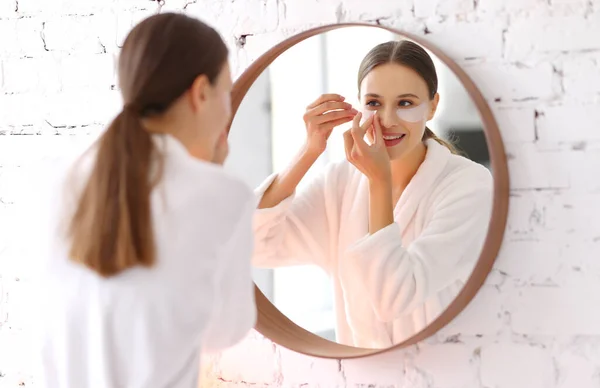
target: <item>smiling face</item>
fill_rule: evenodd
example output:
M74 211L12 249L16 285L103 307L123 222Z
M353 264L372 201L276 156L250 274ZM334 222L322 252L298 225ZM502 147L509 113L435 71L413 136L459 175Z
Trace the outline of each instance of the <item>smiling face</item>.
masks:
M433 118L439 98L437 92L431 100L430 93L427 83L417 72L409 67L392 62L374 67L362 80L360 86L360 101L365 119L375 112L379 115L386 147L391 160L399 159L413 152L419 151L423 146L423 139L427 121Z

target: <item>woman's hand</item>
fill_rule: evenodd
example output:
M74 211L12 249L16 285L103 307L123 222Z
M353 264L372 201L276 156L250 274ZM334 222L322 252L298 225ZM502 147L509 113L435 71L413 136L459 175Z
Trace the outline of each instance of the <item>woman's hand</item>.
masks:
M328 139L334 128L342 124L349 122L355 117L358 112L352 108L351 104L344 102L345 97L335 94L324 94L308 106L303 118L306 126L307 134L307 140L306 151L312 154L320 155L325 151Z
M213 163L223 165L229 153L228 136L227 132L223 132L218 139L213 158Z
M344 133L344 141L347 160L351 163L368 178L371 183L380 183L389 185L391 181L391 169L389 156L383 139L381 127L378 114L376 113L360 125L360 120L363 114L359 113L354 117L352 128ZM373 143L370 145L365 142L364 137L368 131Z

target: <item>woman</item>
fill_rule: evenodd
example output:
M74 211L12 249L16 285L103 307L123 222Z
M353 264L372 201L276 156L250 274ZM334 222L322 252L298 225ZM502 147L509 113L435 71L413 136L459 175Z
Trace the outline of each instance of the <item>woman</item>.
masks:
M359 98L363 106L360 113L337 95L324 95L308 107L304 118L307 129L307 139L301 153L285 171L271 177L256 190L261 202L255 216L256 247L254 265L267 268L303 264L316 264L329 273L334 283L338 342L353 346L378 348L391 346L422 330L442 312L460 291L480 254L490 217L493 185L491 175L486 168L457 154L452 146L438 138L425 124L434 117L439 100L437 75L432 60L421 47L409 41L392 41L375 46L361 62L358 77ZM347 160L331 165L299 195L295 195L296 186L325 148L328 137L334 127L353 120L352 129L344 133ZM369 145L364 139L365 133L370 138Z
M123 109L93 147L71 168L65 169L49 203L58 204L48 217L49 236L40 273L39 313L42 317L38 350L42 357L41 383L53 387L197 387L200 353L229 347L244 337L254 324L256 316L251 270L252 234L251 222L256 203L252 190L224 171L221 165L227 154L226 129L231 116L230 93L232 85L226 46L217 32L201 22L181 14L164 13L147 18L133 29L124 43L119 62L120 86L125 103ZM62 182L68 183L65 198Z

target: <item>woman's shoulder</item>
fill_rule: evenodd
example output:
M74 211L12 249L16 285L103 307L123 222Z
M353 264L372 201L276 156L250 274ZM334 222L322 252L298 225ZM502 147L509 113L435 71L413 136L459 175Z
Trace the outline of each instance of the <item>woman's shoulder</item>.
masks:
M223 242L249 211L255 207L256 200L250 187L238 176L219 165L185 158L185 160L172 160L167 162L163 169L154 193L155 199L156 212L166 219L173 220L178 224L202 231L206 238L210 237L210 243L218 244Z
M176 184L181 185L181 190L185 192L185 196L188 201L193 202L217 209L225 208L232 209L235 213L242 206L254 198L253 191L240 177L220 166L207 163L199 163L191 168L182 170L177 172L178 178ZM170 176L161 177L167 181L171 180Z
M485 166L460 155L455 154L451 154L437 183L435 188L431 194L435 197L444 197L448 199L455 197L478 195L491 196L493 189L493 178L489 169Z
M492 175L490 170L486 166L471 160L464 156L456 154L452 154L450 157L446 166L446 172L448 177L461 180L475 180L490 183L492 182Z

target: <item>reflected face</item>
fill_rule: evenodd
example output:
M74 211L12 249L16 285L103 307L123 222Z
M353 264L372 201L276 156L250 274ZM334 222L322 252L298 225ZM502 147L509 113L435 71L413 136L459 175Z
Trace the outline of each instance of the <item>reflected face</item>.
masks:
M389 156L392 160L401 158L417 148L421 144L427 121L433 118L439 97L435 95L434 99L429 100L429 91L426 83L417 72L408 67L394 63L390 63L376 67L367 74L360 85L360 101L365 119L376 111L380 117L384 138Z

